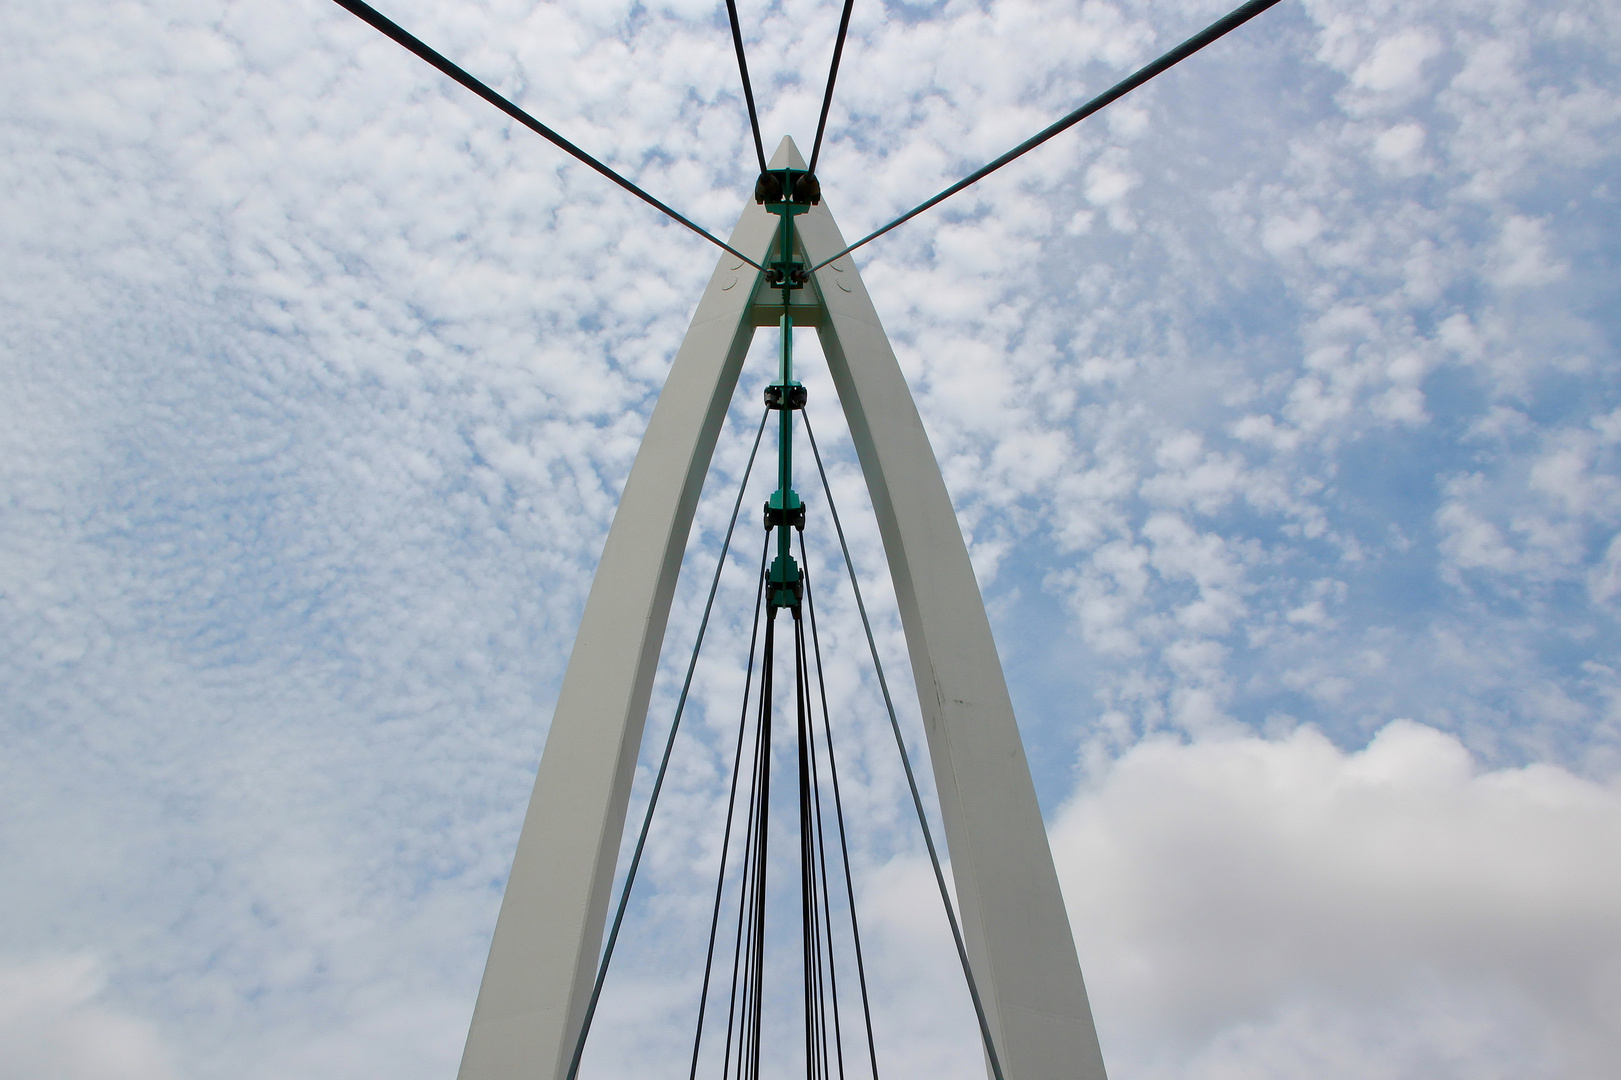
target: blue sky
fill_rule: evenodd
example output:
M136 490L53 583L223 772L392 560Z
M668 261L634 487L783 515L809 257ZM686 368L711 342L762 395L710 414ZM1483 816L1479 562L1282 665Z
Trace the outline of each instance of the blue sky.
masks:
M1145 88L857 257L918 399L973 552L1034 766L1111 1073L1118 1077L1602 1077L1621 1050L1621 765L1618 176L1620 18L1609 4L1514 1L1345 5L1290 0ZM594 563L659 384L715 259L711 250L438 76L332 4L13 3L3 22L0 527L0 1075L84 1078L445 1076L455 1067L528 788ZM1204 3L858 3L820 176L844 232L858 236L988 160L1223 12ZM706 227L728 231L752 183L752 157L722 10L711 4L400 3L382 10ZM880 1025L893 1075L972 1076L979 1069L928 892L847 601L830 591L826 635L850 721L852 795L869 825L855 853L884 989ZM627 954L605 1009L596 1076L664 1074L690 1015L691 955L744 629L732 614L714 632L635 928L649 945ZM787 133L808 147L837 17L833 4L740 5L768 146ZM701 508L667 651L684 654L770 362L759 340ZM891 667L904 685L904 648L831 387L808 340L806 377ZM813 567L831 584L838 564L813 527ZM656 690L649 731L668 725L670 678ZM739 565L721 590L732 613L748 590Z

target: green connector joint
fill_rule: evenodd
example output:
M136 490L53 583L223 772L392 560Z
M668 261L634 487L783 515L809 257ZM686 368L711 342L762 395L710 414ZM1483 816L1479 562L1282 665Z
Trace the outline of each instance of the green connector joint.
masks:
M781 491L775 492L764 505L764 527L768 530L781 526L803 530L806 518L806 510L797 493L790 489L787 493L786 506Z
M778 556L772 563L767 576L767 602L770 609L789 608L798 609L802 596L803 586L800 569L792 556Z

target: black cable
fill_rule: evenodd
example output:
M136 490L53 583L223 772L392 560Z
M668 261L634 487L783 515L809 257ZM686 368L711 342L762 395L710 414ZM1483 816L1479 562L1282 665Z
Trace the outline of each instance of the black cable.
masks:
M726 0L726 4L753 138L758 160L760 173L765 173L768 167L766 157L764 153L754 97L747 65L735 0Z
M820 962L818 952L820 929L815 892L815 862L812 838L811 796L804 673L803 624L796 611L794 621L794 657L799 826L803 995L805 1015L805 1052L807 1080L822 1080L819 1011L820 1000Z
M755 861L754 900L751 912L749 980L746 987L748 1053L746 1073L739 1069L743 1080L759 1080L764 981L763 963L766 922L768 835L770 800L770 753L774 666L775 612L768 612L762 660L762 677L758 729L759 735L758 814Z
M588 1036L627 907L683 715L695 669L747 483L770 410L766 409L762 417L738 492L701 620L669 733L613 921L603 952L567 1074L568 1080L575 1080Z
M672 219L757 269L764 270L762 266L654 197L556 132L361 0L333 0L338 4L463 86L495 106L500 110Z
M824 94L820 116L808 170L811 174L815 174L829 114L837 74L852 12L854 0L845 0L835 44Z
M714 906L706 953L706 958L689 1080L695 1080L703 1033L721 905L739 782L748 711L747 703L752 685L759 630L759 617L764 596L766 564L771 539L768 532L764 542L756 590L756 607L754 612L744 694L744 705L740 715L737 741L717 881Z
M813 696L810 681L810 666L804 643L804 621L798 624L799 636L800 693L805 701L808 718L807 731L808 768L812 789L816 864L819 875L817 883L822 920L820 930L826 943L827 1007L823 1010L821 1035L825 1060L827 1038L826 1025L827 1015L831 1013L833 1028L832 1043L839 1080L844 1080L845 1073L842 1046L842 1021L839 999L836 958L833 933L831 892L828 882L824 810L821 798L820 773L815 742ZM802 579L808 589L808 564L803 535L800 531ZM824 720L827 715L825 693L822 699ZM812 640L816 640L813 623L810 629ZM819 641L815 650L819 661ZM851 913L853 926L854 909L852 904Z
M756 723L755 744L751 761L748 811L743 850L738 921L734 947L722 1080L730 1078L733 1029L740 1013L738 992L740 972L745 954L744 929L746 925L752 926L749 903L752 895L750 888L754 869L755 829L758 807L757 797L762 753L769 755L769 746L762 743L762 727ZM763 544L759 578L762 597L766 588L766 568L771 539L768 531ZM747 1032L739 1032L739 1076L743 1071L743 1048ZM751 637L751 666L759 628L757 603L755 631ZM763 664L761 669L762 687L770 677L767 666ZM743 717L747 716L749 706L747 686L743 706ZM742 973L745 998L749 974L746 968Z
M763 998L763 965L766 889L766 862L769 819L770 725L774 677L774 611L768 611L762 652L760 691L750 783L748 822L745 835L743 877L740 884L738 920L722 1080L730 1078L734 1027L737 1032L737 1080L759 1080L760 1011ZM765 557L769 550L769 532L762 556L761 582L765 582Z
M865 632L878 680L926 847L981 1032L984 1047L994 1080L1005 1080L974 975L926 815L877 648L825 470L807 417L801 416L818 469Z
M804 583L804 598L816 663L816 672L823 715L823 727L826 744L829 773L833 788L834 804L852 933L873 1080L878 1080L875 1042L853 886L841 793L837 772L825 683L811 584L809 580L809 565L802 532L800 538L802 571Z
M1251 0L1244 5L1147 65L1026 141L860 240L810 269L814 272L859 248L962 190L1091 115L1275 5L1280 0Z

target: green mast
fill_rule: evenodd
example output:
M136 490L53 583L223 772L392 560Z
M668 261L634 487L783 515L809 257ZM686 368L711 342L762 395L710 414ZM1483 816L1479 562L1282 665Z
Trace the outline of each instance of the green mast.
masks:
M815 176L804 170L785 168L761 173L754 196L770 212L782 217L778 258L766 265L767 286L780 289L783 311L780 320L780 355L777 381L766 388L766 406L779 412L778 485L765 506L765 528L777 530L777 552L767 575L767 607L772 614L786 607L798 618L802 593L801 571L791 552L793 528L803 529L806 509L792 486L793 412L804 407L807 391L793 376L793 323L789 308L792 291L803 288L809 276L804 263L796 260L794 218L820 202L820 191Z

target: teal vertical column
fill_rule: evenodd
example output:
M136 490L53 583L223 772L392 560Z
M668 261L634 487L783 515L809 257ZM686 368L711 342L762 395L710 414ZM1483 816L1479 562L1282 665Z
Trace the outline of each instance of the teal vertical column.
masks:
M767 283L780 290L783 313L779 318L780 344L778 379L767 391L767 402L779 412L778 473L777 488L765 507L766 527L776 530L776 554L768 573L768 610L772 613L787 607L798 617L802 590L801 572L792 554L792 529L804 527L805 513L803 503L793 487L793 415L805 402L804 386L793 378L793 319L789 311L793 292L804 288L808 279L805 264L798 260L794 218L805 213L820 198L814 182L803 168L782 167L768 171L757 186L757 197L769 212L782 218L776 257L767 267Z

